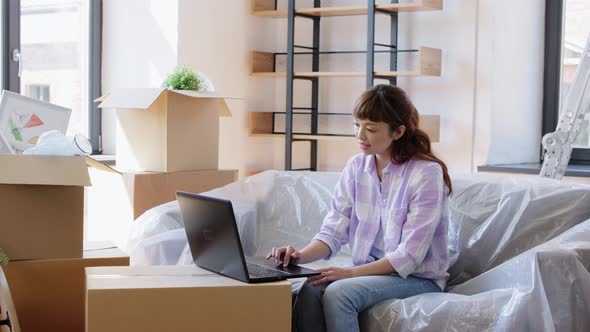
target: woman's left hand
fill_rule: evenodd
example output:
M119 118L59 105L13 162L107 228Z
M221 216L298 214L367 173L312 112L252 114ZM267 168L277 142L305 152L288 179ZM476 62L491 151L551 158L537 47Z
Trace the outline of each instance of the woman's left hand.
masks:
M316 270L322 273L320 275L312 276L307 279L309 282L313 282L314 285L320 285L325 283L332 282L337 280L350 278L354 277L353 268L347 268L330 267L326 268L321 268Z

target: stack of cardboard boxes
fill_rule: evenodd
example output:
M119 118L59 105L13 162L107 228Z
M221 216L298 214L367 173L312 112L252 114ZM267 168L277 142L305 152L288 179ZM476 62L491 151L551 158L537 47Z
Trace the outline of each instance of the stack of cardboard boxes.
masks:
M191 266L133 266L127 267L87 268L86 273L86 331L238 331L284 331L290 328L291 290L289 282L253 285L237 281ZM118 122L117 139L117 168L125 170L123 177L129 196L121 200L127 208L127 218L135 218L151 206L175 199L175 189L199 193L235 181L236 171L217 171L219 116L230 115L224 99L207 94L153 89L129 89L114 92L102 99L100 107L116 109Z
M0 246L11 260L4 270L13 298L22 331L83 331L85 322L85 268L101 266L129 266L129 257L111 244L84 246L84 217L94 215L90 208L113 212L113 221L123 223L127 219L134 220L145 211L157 205L174 200L176 190L201 192L225 185L236 180L238 172L218 170L218 149L219 115L230 115L224 99L206 94L175 92L159 89L132 89L117 91L103 98L100 107L117 109L118 126L117 139L117 171L103 165L88 157L70 157L15 155L0 155L0 212Z
M175 91L164 89L120 89L100 98L99 108L115 109L117 120L116 145L116 168L121 172L121 176L100 172L90 172L96 185L89 189L89 204L105 204L110 208L97 217L103 220L114 220L119 223L136 219L150 208L176 199L175 194L176 190L180 190L199 193L223 186L236 180L238 175L236 170L218 170L219 132L219 116L231 116L224 98L214 94L190 91ZM95 224L101 221L88 221Z
M87 164L93 164L90 158L11 155L0 155L0 210L2 214L0 221L0 246L11 260L3 269L10 287L22 331L80 331L84 328L85 282L85 267L100 266L120 266L129 264L129 257L109 243L84 247L83 241L84 205L84 187L90 185Z

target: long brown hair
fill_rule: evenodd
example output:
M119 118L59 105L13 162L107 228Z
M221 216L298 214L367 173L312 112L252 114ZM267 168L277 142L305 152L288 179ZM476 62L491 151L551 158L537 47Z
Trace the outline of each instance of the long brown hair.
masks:
M353 114L356 118L366 120L377 122L384 122L388 124L391 131L395 131L399 126L404 125L406 129L405 133L390 146L391 150L392 160L397 163L404 163L413 158L415 159L431 161L438 163L442 169L444 182L449 191L449 196L452 192L452 183L445 163L434 155L431 150L431 144L429 136L423 130L419 129L419 114L407 95L401 88L392 85L382 84L373 87L364 92L359 98L356 103Z

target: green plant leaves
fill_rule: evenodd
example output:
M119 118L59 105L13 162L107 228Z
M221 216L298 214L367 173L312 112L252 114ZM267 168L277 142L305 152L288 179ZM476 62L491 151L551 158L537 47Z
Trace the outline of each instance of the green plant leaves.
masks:
M167 78L163 84L164 88L171 88L175 90L202 90L205 88L203 80L197 75L189 68L184 66L178 68Z
M8 264L9 260L8 256L0 249L0 266L4 266Z

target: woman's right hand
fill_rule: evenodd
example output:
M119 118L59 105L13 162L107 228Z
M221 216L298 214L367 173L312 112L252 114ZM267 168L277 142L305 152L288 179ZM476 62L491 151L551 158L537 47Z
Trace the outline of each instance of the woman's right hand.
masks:
M298 251L292 246L288 245L289 246L280 247L276 248L272 248L272 251L266 256L266 260L273 259L278 263L282 261L285 268L289 263L296 264L301 260L302 254Z

